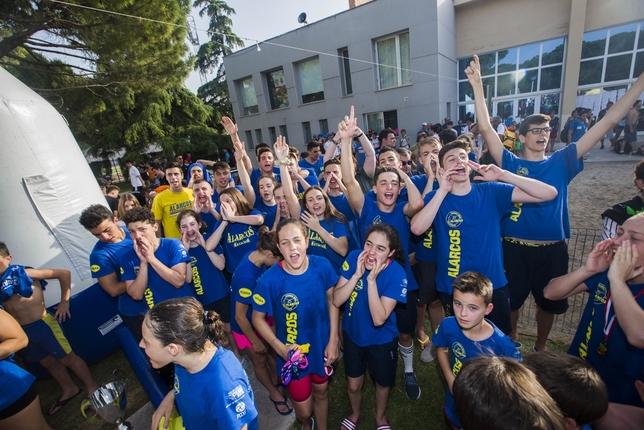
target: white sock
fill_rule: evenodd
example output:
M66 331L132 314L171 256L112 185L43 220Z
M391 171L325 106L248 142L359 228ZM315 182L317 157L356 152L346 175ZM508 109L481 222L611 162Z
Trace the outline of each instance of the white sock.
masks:
M403 360L404 366L404 373L413 373L413 339L411 345L407 347L402 345L398 342L399 349Z

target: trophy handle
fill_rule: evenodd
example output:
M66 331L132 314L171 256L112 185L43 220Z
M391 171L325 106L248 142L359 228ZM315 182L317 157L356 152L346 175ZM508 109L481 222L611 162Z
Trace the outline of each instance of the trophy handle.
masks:
M114 378L115 378L115 381L119 381L125 383L123 384L127 385L127 377L125 373L122 369L114 369L112 373Z
M88 417L86 413L87 409L92 409L90 404L90 400L88 399L84 399L86 400L83 400L80 407L83 417L87 419L92 419L96 417L97 415L95 411L94 410L94 414Z

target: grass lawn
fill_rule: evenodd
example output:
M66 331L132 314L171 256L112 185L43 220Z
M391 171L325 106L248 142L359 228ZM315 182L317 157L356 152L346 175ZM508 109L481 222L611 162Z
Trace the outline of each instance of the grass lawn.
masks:
M415 350L414 369L417 379L422 391L420 399L413 401L408 400L405 392L402 360L399 356L396 384L391 391L386 415L392 428L396 429L409 428L421 428L427 430L450 430L451 426L447 424L443 414L443 406L445 391L445 380L437 360L430 363L420 361L420 352L415 341ZM329 386L329 429L339 428L341 421L351 412L346 389L347 387L343 363L341 359L335 373L331 378ZM363 418L357 429L370 429L375 428L375 403L374 384L370 377L366 377L363 389ZM536 337L522 335L519 340L523 344L522 353L525 354L531 351ZM552 351L565 353L570 345L560 341L548 341L548 348ZM301 423L295 422L290 430L297 430L301 429Z
M89 420L84 418L80 410L81 402L87 397L85 392L72 400L52 417L47 415L50 406L60 398L61 390L57 383L52 379L40 381L36 381L36 388L39 393L41 408L48 424L54 429L85 430L112 430L117 426L105 422L99 418ZM126 418L150 401L130 367L122 351L120 350L90 368L93 378L100 386L113 381L112 371L119 368L125 372L127 379L127 401ZM78 386L84 388L83 383L72 373L72 377ZM92 415L92 411L88 410L88 416Z

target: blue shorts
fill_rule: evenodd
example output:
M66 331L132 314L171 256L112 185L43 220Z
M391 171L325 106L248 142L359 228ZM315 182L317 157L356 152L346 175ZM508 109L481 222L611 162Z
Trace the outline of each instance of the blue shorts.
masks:
M71 353L72 349L69 343L65 337L59 324L51 314L47 313L39 320L29 324L22 326L29 340L28 346L18 353L26 362L31 363L39 362L41 360L50 355L57 359L61 359Z
M633 132L635 133L625 133L624 136L624 140L628 141L629 142L637 142L637 131ZM633 149L635 149L634 147Z

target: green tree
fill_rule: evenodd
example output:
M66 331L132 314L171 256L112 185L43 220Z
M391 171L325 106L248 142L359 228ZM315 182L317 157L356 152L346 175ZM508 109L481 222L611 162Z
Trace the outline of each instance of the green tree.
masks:
M210 17L209 27L207 32L211 40L202 44L196 55L195 69L206 75L214 73L214 78L198 89L198 96L208 105L214 108L214 113L211 124L221 130L220 122L222 116L234 117L230 101L223 62L223 56L232 53L235 48L244 46L243 41L232 32L232 19L229 17L235 13L234 9L228 6L223 0L194 0L193 7L198 9L201 17L206 16Z

